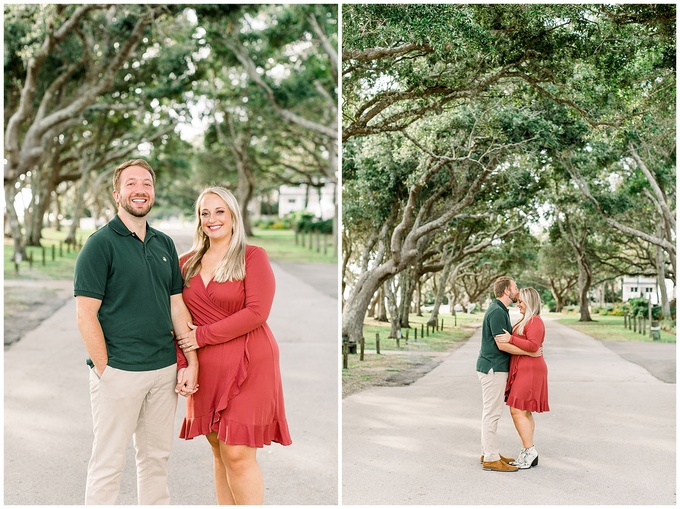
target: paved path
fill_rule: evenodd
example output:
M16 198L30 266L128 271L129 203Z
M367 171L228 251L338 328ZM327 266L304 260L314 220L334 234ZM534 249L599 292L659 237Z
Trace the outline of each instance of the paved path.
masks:
M58 504L79 505L83 502L86 471L92 440L92 426L85 359L86 353L75 324L75 299L69 298L57 312L5 351L5 429L4 440L5 462L4 504ZM332 276L338 272L335 265L311 264L302 279L273 262L277 283L277 291L269 322L280 346L281 366L288 419L294 444L288 448L274 444L259 451L258 457L265 479L265 500L267 504L334 505L338 499L338 394L337 327L338 300L326 286L336 284ZM173 504L216 504L212 476L212 457L206 440L198 438L191 441L176 440L170 462L170 486ZM130 447L119 500L119 504L136 504L134 457ZM180 397L176 420L177 433L185 411L184 399Z
M535 442L540 455L540 466L526 471L502 473L482 471L479 461L480 447L481 390L475 370L481 335L477 333L429 374L409 387L371 389L343 399L343 448L342 503L346 505L361 504L510 504L571 504L575 505L620 504L676 504L676 384L662 381L640 366L626 360L598 340L548 320L545 358L548 366L551 413L535 414L536 426ZM508 411L504 410L499 429L503 455L515 457L521 446ZM668 349L667 344L649 344L653 347ZM674 344L671 358L676 359Z

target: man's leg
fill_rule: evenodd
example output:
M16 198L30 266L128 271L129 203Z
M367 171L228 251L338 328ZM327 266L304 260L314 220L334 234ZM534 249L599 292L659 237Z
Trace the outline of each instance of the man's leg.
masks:
M138 386L134 381L135 373L107 367L101 379L90 368L90 390L93 418L94 438L91 457L88 466L85 500L85 505L115 504L119 491L121 475L125 465L126 452L137 423L138 416L147 389Z
M134 441L136 452L138 499L140 505L170 504L170 496L167 482L168 472L168 461L174 437L174 425L177 403L177 396L175 392L177 367L173 365L150 373L152 377L152 387L143 403L138 424L134 434Z
M508 373L506 372L495 372L492 370L487 374L477 372L481 383L483 404L481 443L485 462L493 462L500 459L500 448L497 436L497 430L498 422L501 416L504 405L504 395Z

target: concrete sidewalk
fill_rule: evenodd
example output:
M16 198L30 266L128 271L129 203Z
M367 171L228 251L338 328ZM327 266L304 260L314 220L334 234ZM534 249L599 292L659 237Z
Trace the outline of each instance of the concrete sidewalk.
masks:
M535 443L541 459L538 467L514 473L483 472L479 463L480 447L481 390L475 368L481 337L479 332L425 377L408 387L371 389L343 399L343 447L342 504L416 505L425 504L544 504L548 505L651 504L676 504L676 387L674 383L664 383L639 366L624 359L598 341L555 322L546 321L545 357L549 372L550 413L535 414L536 426ZM504 410L499 427L503 455L516 457L521 445L508 411Z
M75 299L71 298L56 313L4 352L5 387L5 465L4 504L56 504L79 505L83 503L86 472L92 441L92 429L85 350L75 322ZM268 322L279 344L286 407L293 443L289 448L274 444L259 451L258 458L265 480L265 503L279 505L333 505L338 503L338 363L337 358L338 300L272 262L277 282L277 293ZM201 505L216 503L212 478L212 455L206 440L199 438L190 441L176 440L170 462L170 489L174 504ZM118 504L136 504L134 453L130 447ZM338 272L335 265L309 267L327 282ZM176 419L177 434L185 412L184 399L180 396Z

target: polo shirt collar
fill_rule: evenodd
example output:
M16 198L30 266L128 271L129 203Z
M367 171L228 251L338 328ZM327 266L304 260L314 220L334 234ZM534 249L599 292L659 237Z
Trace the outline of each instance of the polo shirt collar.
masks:
M507 312L509 312L509 310L507 306L499 299L495 299L496 301L501 307L503 309Z
M109 226L118 234L122 236L132 236L133 232L130 231L117 214L116 214L113 219L109 222ZM146 238L151 236L155 236L155 232L149 225L146 221Z

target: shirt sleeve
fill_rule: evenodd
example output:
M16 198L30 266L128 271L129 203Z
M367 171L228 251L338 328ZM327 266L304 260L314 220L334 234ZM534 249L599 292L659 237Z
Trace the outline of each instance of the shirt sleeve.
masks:
M233 314L212 324L198 327L196 331L197 342L200 347L207 345L223 343L244 335L251 331L256 329L265 324L270 312L275 290L275 278L266 253L262 248L256 247L246 257L246 276L244 280L245 296L245 304L244 308Z
M106 293L106 289L110 264L110 256L107 255L107 251L98 237L90 237L83 247L77 258L74 271L74 296L84 296L94 298L99 300L103 300Z
M515 334L512 335L510 343L525 351L532 352L536 352L542 345L544 340L545 330L543 321L538 317L534 317L525 325L524 332L524 336L520 336Z
M495 336L504 333L504 329L509 331L508 318L507 314L502 309L498 308L491 313L490 312L489 321L489 325L492 336Z

